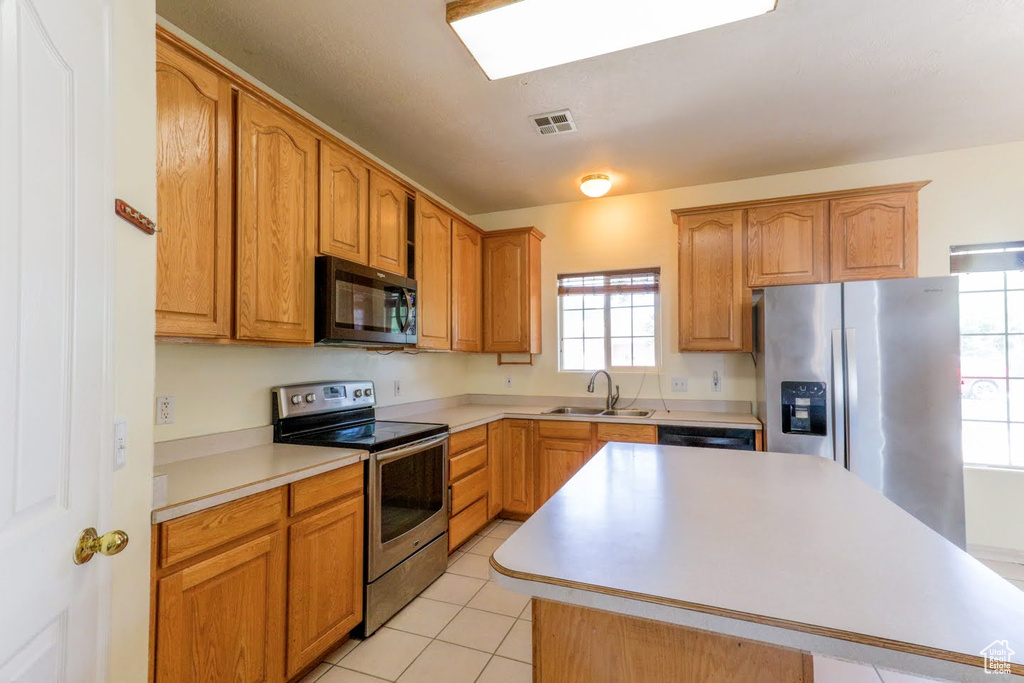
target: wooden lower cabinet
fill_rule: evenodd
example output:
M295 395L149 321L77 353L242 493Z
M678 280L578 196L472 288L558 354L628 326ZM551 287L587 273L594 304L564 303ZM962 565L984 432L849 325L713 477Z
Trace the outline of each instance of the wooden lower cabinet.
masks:
M488 451L488 468L490 480L488 511L488 518L493 519L502 511L503 501L503 480L504 476L503 469L504 433L503 419L487 425Z
M362 619L364 504L362 485L363 463L357 464L163 523L154 528L152 624L153 680L157 683L207 683L218 681L245 683L279 683L298 678L348 635ZM188 554L177 549L186 540L199 550Z
M449 533L448 540L449 552L453 551L479 531L489 520L491 476L489 457L488 425L457 432L450 437L449 474Z
M233 681L239 683L272 683L285 680L284 649L286 566L284 531L275 531L160 579L157 585L156 681L160 683L205 683L211 681Z
M292 525L289 530L289 581L287 678L294 677L319 659L329 647L343 638L363 619L363 580L364 498L359 496L336 505Z
M532 420L505 420L503 425L504 437L504 448L502 454L503 480L503 510L510 513L524 515L532 514L535 510L534 481L535 462L534 445L534 424Z
M576 441L545 439L539 439L537 450L538 478L538 490L536 498L536 507L542 505L570 479L587 461L593 452L592 441Z
M626 443L657 444L657 425L651 425L598 423L595 428L596 452L612 441Z

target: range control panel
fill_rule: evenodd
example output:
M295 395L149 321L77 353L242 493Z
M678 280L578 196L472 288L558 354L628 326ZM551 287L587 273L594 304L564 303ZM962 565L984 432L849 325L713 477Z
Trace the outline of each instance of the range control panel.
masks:
M272 390L277 409L277 414L281 417L290 417L342 410L373 407L375 403L375 391L373 383L368 381L353 381L342 380L337 381L274 387Z

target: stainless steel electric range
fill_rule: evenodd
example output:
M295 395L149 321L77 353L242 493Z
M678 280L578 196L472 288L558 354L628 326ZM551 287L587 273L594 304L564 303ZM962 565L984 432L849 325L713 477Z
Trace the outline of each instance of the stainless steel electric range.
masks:
M448 425L375 420L375 391L371 381L335 381L277 387L272 390L274 441L281 443L361 449L370 451L365 484L365 536L366 550L363 636L374 632L446 570L447 561L448 491Z

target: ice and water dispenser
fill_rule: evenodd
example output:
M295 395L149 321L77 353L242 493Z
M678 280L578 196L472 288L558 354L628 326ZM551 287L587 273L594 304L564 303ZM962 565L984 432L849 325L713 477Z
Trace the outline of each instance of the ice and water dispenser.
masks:
M782 401L782 433L824 436L827 436L826 384L822 382L805 382L783 381L781 385Z

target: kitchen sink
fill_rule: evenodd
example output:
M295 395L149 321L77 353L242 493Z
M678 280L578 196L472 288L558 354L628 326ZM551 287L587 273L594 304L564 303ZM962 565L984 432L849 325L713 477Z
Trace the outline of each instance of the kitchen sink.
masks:
M551 410L545 411L545 414L578 415L587 415L591 416L603 414L603 409L597 408L578 407L568 406L560 406Z
M599 414L602 416L617 417L628 417L649 418L654 414L655 410L627 409L613 409L603 411Z

